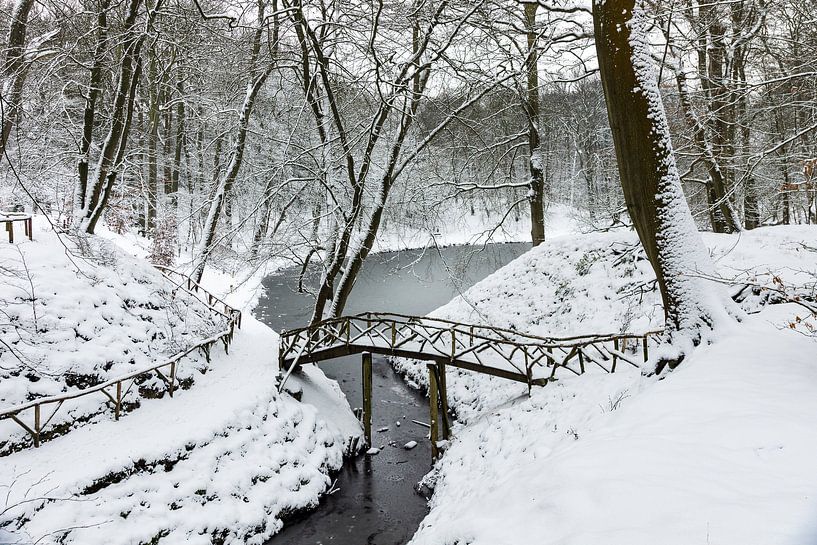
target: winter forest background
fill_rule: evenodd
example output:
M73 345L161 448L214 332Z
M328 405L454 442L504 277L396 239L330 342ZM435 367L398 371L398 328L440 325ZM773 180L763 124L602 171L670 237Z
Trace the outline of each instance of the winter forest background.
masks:
M817 365L817 28L817 0L0 0L0 275L0 543L135 544L347 543L616 545L817 544Z
M3 4L1 28L9 38L3 63L2 208L22 204L49 211L58 223L93 232L102 220L116 233L137 232L151 239L155 263L211 261L226 268L283 255L300 262L341 254L348 265L361 256L352 241L369 233L422 227L439 232L452 217L473 216L484 219L486 230L531 223L534 240L544 237L538 224L554 203L571 205L589 230L628 224L595 56L589 6L492 0L465 2L353 2L282 0L256 2L195 0L59 1L14 0ZM727 232L770 224L813 223L815 219L814 153L817 103L817 39L811 2L779 0L704 3L674 0L647 3L659 83L667 112L684 190L699 228Z

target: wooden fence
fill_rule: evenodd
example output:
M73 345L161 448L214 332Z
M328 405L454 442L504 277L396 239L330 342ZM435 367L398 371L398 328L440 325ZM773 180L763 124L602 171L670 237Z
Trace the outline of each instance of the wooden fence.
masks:
M196 282L181 273L165 267L156 266L175 287L193 296L227 320L227 327L214 335L197 343L186 350L173 356L164 362L123 375L94 386L69 393L40 398L8 408L0 410L0 421L10 420L16 423L30 436L34 447L39 447L43 440L60 434L55 430L49 430L48 426L65 403L96 394L101 394L99 401L104 404L110 404L116 420L120 417L125 399L139 379L155 375L162 381L168 394L172 397L177 386L176 371L180 361L193 352L198 351L202 352L209 363L211 347L220 341L227 353L236 328L241 328L241 312L208 291Z

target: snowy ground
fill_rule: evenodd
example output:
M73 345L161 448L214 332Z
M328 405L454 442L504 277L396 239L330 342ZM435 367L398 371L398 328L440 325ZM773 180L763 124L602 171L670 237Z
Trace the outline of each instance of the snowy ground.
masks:
M0 541L15 543L146 543L161 536L161 543L259 543L282 527L281 517L314 505L331 484L330 472L339 468L349 440L362 432L337 385L315 368L289 380L288 389L300 386L303 403L286 393L278 394L275 387L277 335L246 312L227 356L218 346L206 373L196 373L196 384L172 398L142 400L142 406L116 422L108 415L101 415L89 424L43 444L40 449L28 449L0 458ZM163 279L148 265L120 256L114 262L96 266L95 273L105 279L103 295L129 293L126 284L137 275L139 287L161 302ZM29 266L36 270L65 254L54 252L52 236L35 227L35 242L21 245ZM100 293L81 289L74 269L59 274L38 275L39 291L63 293L47 282L58 277L62 287L81 290L77 293L100 297ZM53 304L39 306L39 320L52 320ZM80 314L64 313L77 319L87 319L91 311L80 309ZM104 338L117 324L109 324L96 334ZM233 293L233 303L250 293ZM145 342L137 338L133 343L140 349ZM222 277L219 289L230 281Z
M275 369L270 360L277 347L275 334L249 316L231 347L230 356L220 353L214 359L212 370L193 387L171 399L153 400L118 422L108 421L83 428L44 444L41 448L18 453L1 459L0 476L6 505L2 520L12 521L10 529L22 542L96 544L148 542L161 534L161 543L210 543L218 537L229 543L259 543L281 527L280 517L297 510L316 505L320 494L330 486L330 472L340 467L347 437L359 434L359 425L336 386L313 367L301 378L290 379L302 386L304 404L275 391ZM13 520L20 517L27 522L19 529Z
M802 308L791 304L768 307L721 335L717 343L703 348L663 380L645 377L635 370L609 375L599 373L563 378L528 397L526 387L487 377L450 371L448 382L449 398L460 418L454 438L429 480L436 484L431 510L412 542L416 545L555 543L564 544L620 543L625 544L812 544L817 542L817 474L812 467L817 455L817 342L787 326L795 315L805 315ZM564 237L533 250L434 313L438 316L491 323L532 333L561 335L622 330L642 331L658 324L660 315L648 264L626 248L635 240L628 232ZM806 285L814 282L817 260L800 242L814 240L817 231L814 227L765 228L740 236L704 235L722 277L752 279L763 285ZM408 361L397 365L420 385L425 381L425 371ZM763 292L743 301L747 310L760 310L765 299ZM778 270L777 281L767 273Z
M0 341L0 407L4 408L37 398L76 391L160 362L227 328L227 320L211 311L196 298L179 289L148 263L128 257L111 244L97 238L79 239L56 235L41 216L34 223L34 240L0 245ZM53 425L88 417L100 411L99 400L82 400L68 403L54 418ZM204 357L192 352L177 369L177 379L186 386L194 382L206 368ZM10 438L15 442L25 433L7 420L0 424L0 447ZM165 391L158 377L142 381L131 397Z

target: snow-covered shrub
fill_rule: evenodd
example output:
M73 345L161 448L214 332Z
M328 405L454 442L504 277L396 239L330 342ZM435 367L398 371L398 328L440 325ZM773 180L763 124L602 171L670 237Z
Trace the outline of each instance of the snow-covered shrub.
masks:
M156 227L153 232L153 238L149 256L149 260L156 265L168 266L172 264L177 250L178 242L178 229L175 215L166 215L158 222Z
M133 219L130 206L121 199L117 199L109 204L105 212L105 220L108 227L112 232L121 235L125 234L128 229L133 223Z

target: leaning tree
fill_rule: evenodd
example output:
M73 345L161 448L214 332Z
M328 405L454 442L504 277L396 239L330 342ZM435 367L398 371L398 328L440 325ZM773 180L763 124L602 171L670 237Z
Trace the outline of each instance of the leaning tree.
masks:
M684 195L676 165L666 115L655 74L648 39L650 23L645 0L595 0L593 9L596 49L624 196L629 213L648 258L655 272L664 307L667 345L673 347L659 356L657 371L677 365L694 346L710 339L714 330L733 321L738 314L736 307L711 279L714 273L713 264L698 232Z

